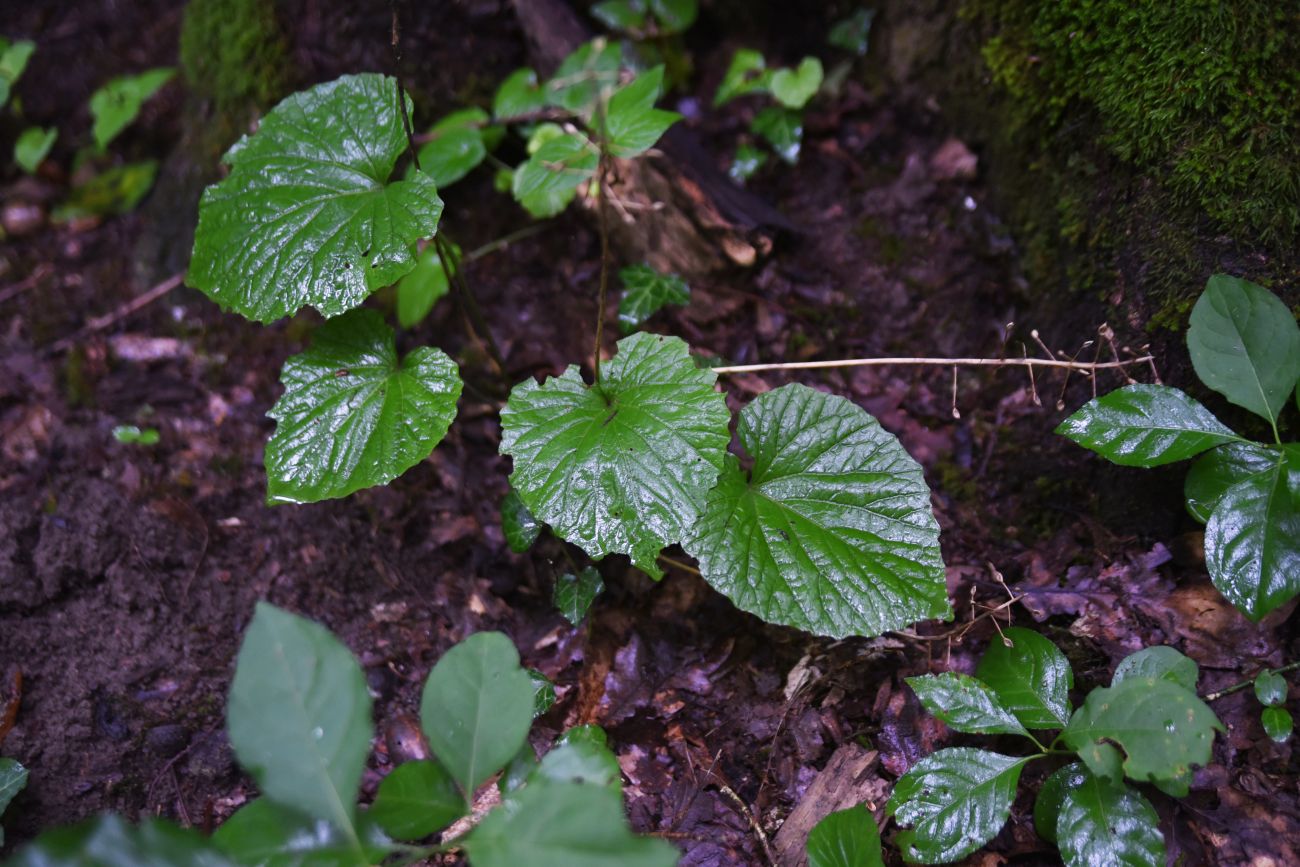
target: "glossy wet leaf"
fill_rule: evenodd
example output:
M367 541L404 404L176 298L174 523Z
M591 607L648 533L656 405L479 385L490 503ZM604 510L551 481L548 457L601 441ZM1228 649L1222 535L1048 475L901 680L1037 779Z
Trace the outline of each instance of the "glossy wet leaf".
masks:
M503 500L500 512L504 536L511 550L517 553L523 553L531 547L539 535L543 525L533 516L515 490L511 488Z
M540 384L530 378L514 388L503 412L501 452L514 458L511 483L533 515L597 560L612 552L629 555L636 566L656 578L663 574L655 560L663 547L680 542L695 525L721 469L729 438L726 400L714 390L715 373L697 368L680 339L640 333L619 341L617 354L601 366L602 383L588 387L574 366Z
M13 87L21 77L35 48L35 43L29 40L11 41L0 36L0 109L8 103Z
M543 715L553 707L556 701L555 685L548 677L538 670L529 668L527 672L533 689L533 718L535 719Z
M1207 570L1216 588L1251 620L1257 621L1300 593L1300 510L1288 483L1288 473L1284 457L1279 455L1272 470L1250 476L1228 489L1219 499L1205 529L1205 554Z
M1094 689L1075 713L1062 735L1063 742L1076 751L1094 773L1112 782L1118 782L1109 755L1101 747L1115 745L1123 752L1123 774L1136 782L1173 782L1185 780L1193 768L1208 765L1215 731L1225 731L1213 712L1192 690L1165 679L1149 677L1128 677L1111 687Z
M497 782L498 791L503 795L513 792L525 784L539 765L535 752L530 744L526 743L510 761L500 775Z
M553 596L554 603L561 613L572 625L577 626L584 618L593 601L604 589L603 581L599 572L593 567L587 567L576 573L565 573L557 578Z
M530 676L520 665L515 645L502 633L481 632L470 636L447 652L435 666L425 684L421 705L422 728L436 757L453 776L469 804L475 788L508 763L524 744L533 719L534 691Z
M246 803L220 826L210 839L213 846L239 864L263 867L368 867L381 862L391 848L391 842L379 829L368 822L369 817L363 813L360 832L363 838L357 842L323 820L313 819L289 807L277 804L264 797Z
M464 840L464 847L474 867L610 867L672 867L677 863L678 851L664 840L635 836L628 826L619 792L611 787L560 782L529 784L510 794L504 806L491 812Z
M775 71L771 76L769 87L774 98L782 105L791 109L802 109L820 88L824 75L823 66L817 57L805 57L796 69L784 68Z
M738 427L740 445L754 460L748 475L731 456L684 548L698 560L704 578L740 608L768 621L828 636L875 635L926 619L950 616L944 569L928 490L920 467L876 420L850 401L794 383L761 395L741 412Z
M1280 707L1265 707L1261 713L1261 723L1268 737L1278 743L1283 743L1291 737L1294 729L1294 723L1293 718L1289 711Z
M1250 281L1221 274L1211 277L1191 313L1187 342L1194 368L1202 381L1231 401L1274 423L1300 378L1300 330L1289 308L1273 293Z
M1076 763L1057 769L1044 780L1035 798L1033 813L1035 830L1039 837L1053 844L1057 842L1056 828L1066 787L1075 779L1080 771L1086 770L1082 764Z
M1080 765L1073 765L1064 786L1056 827L1056 842L1067 867L1128 867L1132 865L1150 865L1154 867L1165 864L1165 848L1156 811L1142 794L1128 785L1103 781Z
M174 76L175 70L171 68L158 68L139 74L114 78L93 93L88 104L93 120L92 135L97 146L102 150L128 126L135 120L144 104Z
M181 828L163 819L147 819L135 827L119 816L109 814L87 820L77 825L46 831L4 863L8 867L233 867L234 863L221 854L195 831Z
M1288 692L1288 685L1286 680L1282 675L1275 672L1266 670L1260 673L1255 679L1253 686L1256 697L1263 704L1267 706L1275 706L1283 704L1286 700ZM3 808L2 796L0 796L0 809Z
M860 805L831 813L819 821L809 834L806 846L809 867L883 867L884 863L879 832L873 816L864 806Z
M1115 686L1130 678L1153 678L1166 680L1194 693L1199 679L1199 669L1197 663L1173 648L1165 646L1156 646L1147 648L1130 655L1119 663L1112 678L1111 686Z
M898 834L894 840L906 859L935 863L958 860L979 848L993 838L1007 821L1021 771L1030 758L1008 756L974 748L952 748L938 751L917 763L897 782L887 808L901 826L913 829Z
M967 733L1028 735L1025 728L1012 712L1002 704L996 693L987 685L971 676L954 672L946 672L941 674L905 678L928 711L954 730Z
M625 334L634 330L666 305L687 305L690 299L690 290L684 280L676 274L662 274L647 264L627 266L619 271L619 276L624 288L624 293L619 305L618 316L620 327Z
M765 59L760 52L749 49L741 49L734 54L714 97L713 104L716 108L736 97L766 91L769 84L771 75L766 69Z
M0 815L2 815L14 798L26 785L28 778L28 771L15 759L0 756ZM0 826L0 846L4 841L4 831Z
M868 51L870 30L875 14L874 9L860 9L833 25L828 35L829 44L860 56L865 56Z
M248 771L268 799L334 825L352 839L357 793L373 733L370 699L363 672L351 653L324 627L260 601L240 647L227 709L227 727L230 743L241 765Z
M729 176L738 183L743 184L765 165L769 157L766 152L750 144L742 143L737 148L728 172Z
M547 106L546 93L539 84L536 72L529 68L521 68L512 73L503 81L493 99L493 117L500 121L510 120L539 112Z
M471 108L452 113L434 124L427 133L434 138L421 146L418 151L420 169L431 177L439 190L461 179L486 159L488 151L484 136L484 130L490 119L486 111L478 108Z
M158 169L157 161L151 160L115 166L95 176L88 181L74 188L66 201L52 211L51 218L53 222L65 222L85 217L118 215L128 213L135 209L152 188Z
M1049 640L1035 631L1018 627L1009 627L1002 630L1001 636L992 639L976 670L976 676L991 688L1003 706L1013 713L1022 724L1031 729L1063 728L1068 722L1071 709L1068 694L1073 685L1073 674L1066 656Z
M621 772L617 757L606 745L588 740L576 740L571 742L558 744L543 757L535 771L530 775L529 782L544 784L548 782L578 783L609 787L621 792L622 783Z
M387 775L380 785L373 804L367 815L394 839L411 841L418 840L446 827L466 813L464 800L449 772L438 762L431 760L418 760L404 763Z
M1062 423L1056 432L1120 465L1151 467L1188 459L1216 446L1238 441L1239 437L1215 418L1206 408L1179 390L1164 386L1139 384L1127 386L1094 399Z
M462 385L456 364L439 349L421 346L399 361L393 332L376 310L361 309L326 323L317 330L309 350L286 361L280 376L286 391L267 415L278 422L265 451L269 501L300 503L342 497L363 488L385 484L426 458L444 436L454 417Z
M514 173L512 187L513 196L532 216L540 218L553 216L563 211L574 198L578 187L593 177L598 166L599 156L595 146L579 133L565 133L546 141Z
M633 158L642 154L654 145L668 128L681 119L681 114L653 107L662 92L664 69L662 65L641 73L637 78L614 93L608 103L604 129L608 150L616 157Z
M375 290L393 283L415 267L415 241L434 236L443 205L432 179L420 171L408 180L388 181L397 160L408 148L398 109L394 80L374 73L343 77L288 97L263 118L257 132L240 140L223 158L232 170L226 179L206 190L202 198L188 281L224 307L256 321L271 322L310 305L329 318L353 308Z
M1253 443L1232 443L1212 450L1198 458L1192 465L1184 481L1184 495L1189 513L1201 523L1206 523L1224 494L1236 484L1252 476L1269 473L1278 462L1277 452Z
M591 117L595 111L598 99L602 93L617 85L622 64L622 51L618 42L597 38L581 46L562 61L552 77L543 87L549 104L585 118Z
M429 313L436 302L448 293L449 287L446 270L442 266L441 257L435 245L429 244L418 256L415 268L400 279L396 287L396 310L398 321L402 328L409 329L420 323Z
M752 121L751 130L769 143L780 158L790 165L797 163L801 148L803 132L802 116L800 112L777 106L770 106L759 112Z
M28 174L34 174L45 159L58 136L58 130L54 127L45 128L29 127L20 134L14 145L14 162Z

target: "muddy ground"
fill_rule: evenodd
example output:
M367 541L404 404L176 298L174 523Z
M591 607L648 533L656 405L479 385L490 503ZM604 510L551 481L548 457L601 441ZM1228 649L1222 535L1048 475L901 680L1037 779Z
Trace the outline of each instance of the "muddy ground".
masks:
M763 846L837 753L862 759L856 790L880 816L894 779L925 753L962 740L923 713L901 678L950 668L969 671L999 624L1035 625L1067 649L1083 689L1106 681L1119 658L1147 644L1170 643L1201 663L1206 692L1296 658L1300 643L1288 609L1253 627L1219 597L1205 577L1194 523L1182 513L1179 470L1118 470L1051 434L1062 416L1091 396L1089 384L1013 371L961 373L954 419L950 371L904 367L726 378L733 407L791 379L847 395L875 414L927 469L958 620L876 640L827 641L759 623L681 569L656 585L615 557L599 565L608 588L580 629L569 626L549 602L553 580L569 565L554 539L520 557L505 547L497 514L510 464L498 454L497 383L448 298L408 340L436 342L460 360L470 383L450 435L431 457L388 487L313 506L268 508L261 459L281 361L304 346L311 318L264 328L227 314L186 288L56 352L54 343L145 290L164 264L133 253L161 219L188 226L195 213L152 206L127 217L35 229L5 243L0 265L0 697L17 711L0 749L31 769L31 782L3 819L11 848L46 828L110 809L212 827L255 793L224 741L222 712L238 641L259 598L324 622L360 657L375 695L381 735L363 796L370 797L417 706L421 682L442 651L476 630L504 629L530 664L556 680L560 700L537 727L538 743L579 721L604 725L620 757L633 824L674 841L688 865L765 864ZM658 315L651 327L738 363L863 355L1016 355L1033 326L1052 347L1072 351L1101 325L1085 302L1071 318L1035 322L1034 292L1018 277L1015 242L985 204L987 192L960 161L938 106L863 87L855 73L837 98L816 105L798 167L771 166L750 185L798 225L761 264L694 282L691 306ZM1264 736L1248 689L1213 704L1229 730L1182 802L1152 792L1174 858L1181 864L1300 863L1300 758ZM566 213L537 235L470 264L467 274L508 363L510 382L588 362L600 241L582 213ZM85 99L107 76L175 62L179 4L93 2L7 9L0 32L39 41L22 91L29 119L62 127L54 161L66 165L88 129ZM406 74L424 124L529 60L507 3L459 2L408 12ZM369 68L392 71L386 5L302 0L285 19L301 84ZM688 42L697 63L688 120L723 167L752 106L704 109L733 49L743 43L795 60L832 19L831 13L759 35L706 22ZM484 170L446 192L445 229L468 249L526 225L527 215L495 193ZM131 158L165 158L180 143L184 85L171 84L115 148ZM1029 775L1008 828L970 864L1053 863L1057 856L1033 835L1030 794L1044 769ZM67 188L58 171L30 181L6 168L3 203L46 206ZM160 430L154 447L116 443L111 428L134 423ZM1148 339L1140 331L1116 339L1135 348Z

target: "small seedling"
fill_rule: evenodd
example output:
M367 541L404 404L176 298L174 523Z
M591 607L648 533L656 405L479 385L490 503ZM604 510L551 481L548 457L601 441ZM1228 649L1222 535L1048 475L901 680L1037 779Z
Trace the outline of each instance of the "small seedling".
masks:
M1288 692L1288 683L1281 673L1266 669L1256 677L1253 685L1255 695L1264 708L1261 714L1261 723L1267 735L1277 743L1283 743L1289 739L1294 729L1294 723L1291 713L1284 707Z
M120 425L113 428L112 433L115 440L120 443L147 446L155 445L161 440L158 430L154 428L141 428L135 425Z
M175 74L174 68L158 68L136 75L114 78L98 89L91 97L89 105L94 122L92 132L95 144L101 151L136 119L145 103L159 91Z
M815 57L805 57L797 67L770 69L761 52L742 48L734 56L714 97L714 107L720 106L735 98L756 94L767 94L777 103L760 110L751 122L751 131L767 143L780 158L791 165L797 163L802 144L803 128L803 110L822 85L824 73L821 61ZM746 151L738 151L736 160L746 167L738 170L733 162L732 174L743 179L753 172L748 168L757 161L750 145Z
M1227 599L1255 622L1300 594L1300 443L1283 442L1277 423L1300 381L1300 330L1290 310L1271 292L1247 280L1215 274L1193 308L1187 340L1193 366L1202 382L1232 402L1260 416L1271 426L1274 442L1269 444L1248 440L1221 423L1208 409L1178 389L1159 385L1131 385L1093 400L1061 424L1057 432L1123 466L1153 467L1196 457L1184 484L1189 514L1205 525L1205 560L1211 580Z

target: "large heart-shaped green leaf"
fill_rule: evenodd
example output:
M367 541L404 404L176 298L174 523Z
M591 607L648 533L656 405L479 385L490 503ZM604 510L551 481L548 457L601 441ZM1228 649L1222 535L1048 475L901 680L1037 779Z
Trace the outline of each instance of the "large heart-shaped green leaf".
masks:
M1178 389L1156 385L1137 384L1125 387L1093 400L1060 424L1056 432L1120 465L1151 467L1187 459L1216 446L1242 439L1221 423L1203 406Z
M828 814L815 825L809 834L806 846L809 867L883 867L884 863L879 832L873 816L862 804Z
M410 179L387 183L398 158L407 148L393 79L375 74L347 76L286 98L265 117L256 133L240 140L225 156L231 175L203 193L188 280L223 306L256 321L270 322L310 305L329 318L355 307L371 292L394 282L415 266L414 243L435 234L443 205L432 179L419 171Z
M952 672L906 678L906 682L911 686L927 710L955 731L984 734L1014 734L1027 735L1025 728L1012 712L1002 704L997 694L986 684L968 675Z
M91 819L74 826L54 829L46 832L5 862L6 867L232 867L235 863L218 852L197 831L181 828L163 819L147 819L138 826L132 826L122 817L110 814Z
M465 802L449 772L438 762L431 760L418 760L404 763L387 775L381 783L368 815L390 836L399 840L418 840L446 827L465 814Z
M633 835L623 814L622 797L616 788L599 785L535 780L509 795L504 806L491 812L464 840L464 847L474 867L609 867L671 867L677 863L678 852L665 841Z
M257 782L267 799L327 822L345 834L356 849L359 845L354 820L357 792L373 732L370 699L363 672L351 653L324 627L260 601L239 652L227 710L228 736L238 760Z
M1211 277L1191 313L1187 342L1194 368L1202 381L1232 402L1263 417L1276 427L1277 416L1300 378L1300 329L1287 306L1271 292L1248 280L1220 274Z
M527 671L521 667L516 647L506 636L496 631L473 634L447 652L437 663L426 681L421 702L422 728L435 755L459 785L469 806L475 790L482 782L505 766L524 744L533 719L534 689Z
M1279 459L1277 452L1254 443L1233 443L1212 450L1199 458L1193 463L1184 481L1184 495L1189 513L1203 524L1207 522L1223 496L1230 488L1249 477L1273 471Z
M754 460L748 477L734 457L730 457L716 488L709 495L707 509L683 547L699 561L703 577L738 606L766 620L830 636L875 635L925 619L950 615L936 522L921 468L875 419L848 400L793 383L760 396L742 411L738 427L739 443Z
M824 74L822 64L817 57L805 57L796 69L782 68L773 73L770 82L770 90L774 98L785 107L792 109L801 109L816 93L821 86Z
M1128 785L1104 781L1079 764L1070 767L1063 789L1055 832L1057 844L1067 867L1128 867L1132 865L1165 865L1165 848L1156 811L1142 794Z
M662 274L647 264L639 264L620 269L619 276L625 291L619 305L618 318L621 329L626 333L634 330L660 309L669 304L684 305L690 302L690 290L684 280L676 274Z
M1212 581L1230 602L1252 620L1257 621L1300 593L1300 509L1288 483L1287 461L1280 452L1272 470L1250 476L1228 489L1219 499L1206 525L1205 536L1206 565Z
M617 157L630 158L638 156L653 146L670 126L682 117L678 113L655 108L655 103L661 95L664 71L663 66L657 66L639 75L634 81L616 91L609 101L605 121L605 138L608 151Z
M280 377L286 392L267 414L279 423L265 451L269 501L301 503L345 496L362 488L385 484L427 457L444 435L453 419L462 385L456 364L439 349L419 347L399 362L393 333L376 310L358 310L320 326L309 350L286 361Z
M540 385L531 379L515 387L502 414L502 452L515 460L511 483L533 515L597 560L612 552L628 554L636 566L656 578L663 574L655 560L663 547L683 541L702 513L708 492L718 479L729 440L727 402L713 387L717 375L696 367L681 339L642 333L620 340L616 356L602 366L602 381L592 387L585 384L575 366Z
M1194 692L1167 679L1151 677L1128 677L1111 687L1094 689L1073 716L1061 736L1065 744L1076 751L1094 773L1109 781L1118 782L1111 744L1117 745L1124 753L1122 768L1124 774L1134 781L1165 783L1185 780L1193 767L1206 765L1210 760L1214 731L1225 731L1214 713Z
M899 833L895 841L907 860L939 863L958 860L976 850L993 838L1007 821L1021 771L1032 758L1008 756L974 748L952 748L938 751L913 766L896 784L887 809L901 825L913 829Z
M1071 710L1068 694L1073 685L1073 674L1067 658L1051 641L1033 630L1009 626L1003 630L1001 640L992 641L978 665L976 676L990 687L1003 705L1025 726L1031 729L1063 728L1068 722Z

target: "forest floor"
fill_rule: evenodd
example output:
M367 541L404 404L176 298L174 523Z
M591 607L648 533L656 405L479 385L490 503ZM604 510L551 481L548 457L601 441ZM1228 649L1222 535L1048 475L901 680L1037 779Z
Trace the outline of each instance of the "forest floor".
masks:
M302 349L312 317L264 328L226 313L184 288L59 352L52 345L145 290L164 269L133 252L157 219L192 225L196 214L147 206L130 217L43 227L7 242L0 260L0 705L17 711L0 749L31 769L30 784L4 817L10 847L49 827L109 809L212 827L255 793L234 763L222 729L234 654L257 599L266 599L326 624L360 657L375 695L381 743L363 785L369 798L416 713L421 683L439 654L474 631L506 631L526 662L556 681L559 700L536 729L539 742L578 722L603 725L621 761L632 823L681 847L684 865L765 864L758 828L771 837L839 750L862 750L854 787L879 816L894 780L924 754L964 739L925 714L902 678L950 668L969 672L1000 624L1032 625L1059 643L1073 662L1081 689L1107 682L1117 660L1146 645L1170 644L1199 662L1205 693L1298 658L1300 637L1289 607L1256 627L1237 614L1207 582L1193 521L1182 513L1180 470L1119 470L1051 433L1062 416L1092 395L1088 383L1009 370L960 373L954 418L951 371L903 367L724 377L732 407L792 380L844 394L877 416L927 470L957 619L878 639L824 640L758 622L683 569L655 584L616 557L599 564L607 587L582 626L572 628L551 605L552 582L568 566L555 539L517 556L505 546L496 509L508 486L489 368L466 338L449 298L409 338L436 343L461 360L470 384L451 432L431 457L390 485L318 505L267 507L261 457L282 359ZM692 304L660 314L650 326L735 363L876 355L991 356L1022 351L1002 340L1008 321L1071 353L1102 324L1087 317L1037 322L1010 237L986 204L987 191L960 160L938 108L872 92L849 79L838 98L815 104L798 166L771 165L750 186L797 225L758 266L692 283ZM1248 689L1213 702L1228 730L1183 801L1150 792L1176 863L1300 864L1300 756L1264 736ZM590 221L572 209L536 235L469 264L467 273L516 382L590 360L600 242ZM88 94L111 75L175 63L180 10L174 3L100 3L14 10L5 35L38 35L25 86L27 116L84 137ZM494 83L529 59L506 3L435 3L403 23L420 125L455 107L468 79ZM387 5L302 2L289 32L303 84L369 68L390 71ZM692 35L697 69L688 120L724 166L748 109L703 110L739 38ZM527 225L482 171L446 192L445 227L466 250ZM1056 854L1033 834L1031 793L1045 768L1028 776L1008 826L971 864L1052 863ZM120 146L133 156L163 159L180 143L183 85L172 84ZM62 177L20 180L11 169L0 192L5 204L47 204L66 187ZM827 21L795 22L778 43L754 45L788 60L812 49ZM158 429L156 446L119 444L110 433L120 423Z

